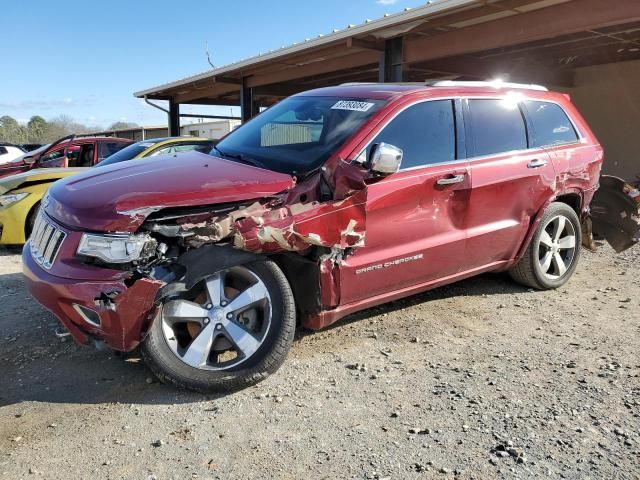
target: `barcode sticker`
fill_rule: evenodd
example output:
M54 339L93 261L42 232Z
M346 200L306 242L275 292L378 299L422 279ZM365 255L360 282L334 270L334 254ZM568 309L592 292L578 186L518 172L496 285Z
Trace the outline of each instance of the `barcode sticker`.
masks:
M370 108L374 106L374 103L358 101L351 101L343 100L339 101L330 108L332 109L339 110L343 110L364 112L368 111Z

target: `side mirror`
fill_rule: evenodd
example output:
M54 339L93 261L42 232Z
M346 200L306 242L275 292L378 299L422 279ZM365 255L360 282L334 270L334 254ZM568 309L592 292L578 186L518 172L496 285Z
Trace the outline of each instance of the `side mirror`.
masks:
M368 162L369 168L372 172L384 175L395 173L399 170L402 162L403 152L401 149L390 144L380 143L381 144L374 145L371 151L370 158Z
M25 165L32 165L36 163L36 161L34 157L32 156L27 156L23 158L23 161Z

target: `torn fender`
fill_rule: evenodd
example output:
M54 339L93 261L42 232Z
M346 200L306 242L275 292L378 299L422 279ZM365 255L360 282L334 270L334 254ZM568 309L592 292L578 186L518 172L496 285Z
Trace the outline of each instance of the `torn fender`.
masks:
M600 185L593 198L590 205L590 217L585 223L585 246L592 249L596 246L592 240L605 240L619 253L637 244L640 239L640 191L618 177L603 175L600 180Z
M341 250L364 245L366 225L366 188L354 193L345 199L320 202L301 203L282 206L259 215L252 215L236 222L233 227L234 246L240 249L258 253L274 253L284 251L303 251L312 246L318 246Z

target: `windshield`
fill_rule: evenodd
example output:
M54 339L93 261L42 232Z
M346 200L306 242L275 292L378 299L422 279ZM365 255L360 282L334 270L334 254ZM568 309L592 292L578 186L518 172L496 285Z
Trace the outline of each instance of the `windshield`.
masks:
M289 98L265 111L249 123L231 133L217 144L211 154L252 164L264 168L290 174L303 174L319 167L383 105L384 100L350 99L331 97L298 96Z
M139 154L157 142L151 141L142 141L128 146L109 156L95 165L97 167L109 165L125 161L131 160Z

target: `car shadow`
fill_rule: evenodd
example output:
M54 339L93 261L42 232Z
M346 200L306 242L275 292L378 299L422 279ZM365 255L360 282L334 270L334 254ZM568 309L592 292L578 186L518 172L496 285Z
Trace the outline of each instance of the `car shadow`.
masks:
M1 246L0 247L0 257L20 255L22 251L23 246L21 245L3 245Z
M0 275L0 371L2 375L0 394L0 407L28 401L42 402L95 404L102 403L167 404L200 402L220 398L220 395L204 395L176 389L158 382L137 353L122 356L110 351L100 351L95 348L77 345L71 338L58 339L54 333L60 325L55 317L31 298L25 287L21 273Z
M99 351L92 347L79 346L69 338L59 339L53 334L59 326L57 319L29 296L20 273L0 275L0 363L3 378L0 393L0 407L26 401L93 404L104 403L159 404L191 403L217 399L224 395L193 393L164 385L158 382L137 353L122 355L109 351ZM473 296L527 292L502 274L486 274L471 279L392 302L351 315L327 328L334 329L383 313L391 313L425 302L457 296ZM297 339L313 334L310 330L299 329Z

